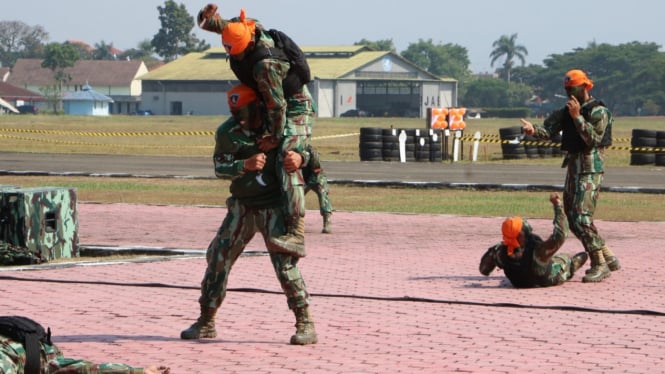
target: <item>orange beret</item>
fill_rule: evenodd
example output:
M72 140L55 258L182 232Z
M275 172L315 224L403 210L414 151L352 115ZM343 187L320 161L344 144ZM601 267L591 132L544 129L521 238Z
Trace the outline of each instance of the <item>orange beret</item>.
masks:
M522 230L523 224L523 220L519 217L514 217L508 218L503 222L502 227L503 240L502 242L508 249L508 254L511 256L515 249L520 247L520 244L518 240L518 236Z
M564 87L571 87L584 85L587 91L593 89L593 81L589 79L584 71L578 69L574 69L567 72L564 78Z
M255 91L250 87L244 84L238 84L230 89L227 93L227 98L229 107L232 111L237 110L257 100L257 96Z
M255 28L256 20L246 20L244 8L242 9L240 14L239 21L234 22L230 22L222 29L222 43L227 52L231 55L236 55L242 53L247 47L251 41L255 33Z

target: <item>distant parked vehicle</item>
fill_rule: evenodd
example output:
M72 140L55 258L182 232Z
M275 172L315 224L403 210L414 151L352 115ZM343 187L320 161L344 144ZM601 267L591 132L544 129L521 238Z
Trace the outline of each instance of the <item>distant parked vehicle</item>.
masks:
M36 106L32 105L20 105L22 106L17 106L16 109L19 110L20 114L36 114L38 113L38 109Z
M134 113L132 114L136 115L145 116L150 116L155 114L150 110L138 110Z
M372 117L371 113L363 110L353 109L351 109L341 114L340 117Z

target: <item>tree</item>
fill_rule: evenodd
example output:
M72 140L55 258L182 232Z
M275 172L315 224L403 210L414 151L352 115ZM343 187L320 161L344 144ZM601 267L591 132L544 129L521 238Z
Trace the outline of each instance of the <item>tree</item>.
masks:
M431 39L426 41L419 39L418 43L411 43L405 51L401 52L401 56L425 70L440 77L451 77L460 80L465 78L470 74L469 69L470 62L468 56L468 51L463 47L449 43L444 45L442 44L434 45Z
M48 40L48 33L44 30L42 26L30 26L20 21L0 21L0 65L5 66L13 66L16 60L22 57L27 58L40 56L42 50L44 41Z
M210 48L210 45L200 40L191 32L195 25L194 18L188 13L184 4L177 5L174 0L167 0L163 6L157 6L161 27L157 34L154 35L151 44L155 52L167 62L175 60L180 56L188 53L202 51Z
M492 45L494 48L490 54L491 60L491 66L493 66L496 61L502 57L505 57L503 65L503 73L505 73L507 82L511 82L511 71L514 65L514 59L517 58L521 61L521 65L525 66L525 56L528 55L528 51L524 46L516 44L517 34L515 33L510 36L502 35L498 40L494 41Z
M96 43L93 51L92 52L92 60L117 60L118 56L115 56L112 51L114 47L112 43L107 45L106 42L102 40L100 43Z
M366 46L370 48L375 51L385 51L396 52L396 49L392 40L392 39L372 41L363 38L360 41L354 43L354 45L361 45Z
M65 72L65 68L74 66L79 57L78 51L73 45L66 43L62 44L56 43L51 43L45 46L45 58L42 62L41 67L50 69L54 74L54 78L55 84L51 87L47 87L43 89L44 94L46 95L49 101L53 104L54 112L57 112L61 102L62 86L65 82L71 81L72 77Z

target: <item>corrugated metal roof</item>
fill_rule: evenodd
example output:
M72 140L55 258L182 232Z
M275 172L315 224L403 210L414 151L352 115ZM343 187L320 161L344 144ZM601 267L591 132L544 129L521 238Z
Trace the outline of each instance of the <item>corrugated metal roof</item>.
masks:
M237 80L230 68L224 48L213 48L201 53L190 53L161 67L139 77L142 80L171 80L194 81L233 81ZM363 46L308 46L301 48L307 57L313 77L321 79L340 79L364 66L391 54L397 58L405 60L400 56L387 51L373 51ZM406 61L416 69L423 70L416 66ZM424 71L434 79L438 78Z

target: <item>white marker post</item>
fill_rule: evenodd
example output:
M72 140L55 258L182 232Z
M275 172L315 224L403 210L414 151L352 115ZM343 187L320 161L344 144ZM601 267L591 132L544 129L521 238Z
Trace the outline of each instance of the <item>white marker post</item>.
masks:
M407 136L404 130L401 130L401 131L398 138L399 144L400 160L401 164L406 162L406 150L405 148Z
M460 145L461 131L455 131L455 137L453 141L453 162L457 162L459 159L459 151Z
M481 134L478 130L474 135L473 149L472 162L476 162L478 157L478 155L479 141L481 137Z

